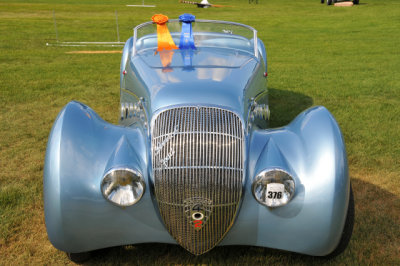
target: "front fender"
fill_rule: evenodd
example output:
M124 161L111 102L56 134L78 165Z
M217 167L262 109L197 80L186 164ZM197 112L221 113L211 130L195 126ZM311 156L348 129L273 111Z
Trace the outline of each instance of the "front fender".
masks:
M45 161L44 174L44 203L46 227L49 239L55 247L61 250L74 253L97 249L111 246L147 242L161 242L174 243L159 219L147 189L142 198L137 204L126 208L121 208L110 203L102 196L100 185L105 172L113 167L124 166L136 168L140 171L144 177L148 176L147 169L147 160L146 137L140 129L119 127L108 123L101 119L92 109L78 102L70 102L60 113L54 125L49 138ZM148 179L145 178L146 187L149 188Z
M269 130L255 130L251 133L248 166L248 176L243 203L235 224L224 240L222 244L244 244L268 247L287 250L311 255L322 256L331 253L339 242L345 222L348 205L350 186L346 154L343 138L338 125L333 117L326 108L319 106L305 111L286 127ZM284 206L273 208L269 208L259 204L252 195L251 186L254 179L263 169L281 168L290 173L295 179L295 194L291 202Z

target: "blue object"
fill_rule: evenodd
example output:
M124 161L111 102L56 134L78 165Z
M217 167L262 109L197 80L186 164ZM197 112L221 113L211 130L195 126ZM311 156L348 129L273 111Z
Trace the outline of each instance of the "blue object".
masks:
M184 64L183 70L188 71L193 71L194 69L193 64L192 66L192 61L194 53L195 52L191 49L184 49L180 51L182 56L182 60Z
M192 31L192 24L195 20L195 16L191 14L183 14L179 16L179 19L182 23L182 28L179 46L180 49L196 49L194 41L194 39Z
M152 242L180 244L191 253L200 255L219 245L248 245L279 249L317 256L335 254L347 245L348 238L341 235L351 234L351 211L353 207L344 140L336 120L325 107L315 106L303 111L289 124L280 128L268 128L269 111L265 73L267 68L266 52L262 41L257 39L256 31L248 26L236 23L197 20L193 33L198 43L195 54L191 49L181 50L183 56L175 56L169 66L173 71L167 73L154 51L157 47L157 37L155 33L130 38L125 44L121 64L119 126L105 121L87 105L74 101L67 104L57 117L49 137L44 168L44 205L46 226L49 239L56 248L69 253L79 253L113 246ZM109 202L113 195L111 190L104 193L103 180L114 170L122 171L126 168L143 182L143 194L137 195L133 205L125 207L118 206L118 201ZM288 196L285 204L268 207L259 202L278 199L268 199L269 193L257 191L258 201L253 185L263 174L277 172L274 181L265 185L266 191ZM126 179L107 182L110 188L119 187L122 194L131 192L125 187ZM279 173L286 173L294 189L281 186ZM211 22L227 32L206 32ZM150 22L135 27L146 32L153 26ZM169 20L169 28L179 28L179 20ZM181 33L171 31L172 38L179 38ZM244 36L235 34L244 30L250 31Z

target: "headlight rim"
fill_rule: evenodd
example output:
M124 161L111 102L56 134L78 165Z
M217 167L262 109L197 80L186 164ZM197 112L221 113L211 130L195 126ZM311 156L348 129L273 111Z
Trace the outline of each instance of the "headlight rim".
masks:
M260 204L269 208L275 208L284 206L290 203L296 193L296 180L293 174L290 173L286 170L282 168L276 167L273 168L266 168L262 170L257 174L256 174L254 179L252 183L251 189L254 199ZM260 201L256 195L255 194L255 190L256 186L260 179L262 179L267 172L274 172L272 171L277 171L282 172L288 176L290 177L291 181L293 181L293 191L288 199L286 203L280 205L274 206L270 206L268 205L264 202Z
M141 199L145 193L146 189L146 183L140 171L129 167L123 166L119 167L113 167L111 168L103 175L102 180L100 184L100 189L104 199L114 205L123 208L129 207L134 205L138 203ZM113 172L115 172L116 171L125 171L129 172L138 177L139 177L139 182L142 186L142 191L141 195L130 204L126 205L122 205L115 202L109 199L105 193L104 188L103 190L103 185L107 176Z

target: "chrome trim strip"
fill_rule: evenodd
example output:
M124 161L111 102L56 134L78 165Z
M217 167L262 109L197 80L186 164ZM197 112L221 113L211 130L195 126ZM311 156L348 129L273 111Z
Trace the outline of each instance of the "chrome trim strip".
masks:
M172 167L168 167L156 168L152 169L155 170L178 169L201 169L205 168L214 169L231 170L243 171L243 169L241 168L233 167L215 166L210 166L203 165L199 166L188 166Z
M233 138L238 139L242 139L238 137L227 133L212 132L200 131L192 131L190 132L181 132L175 133L173 132L165 134L162 136L154 137L154 139L159 139L166 136L177 135L182 135L191 133L202 134L215 134L223 136L231 136Z

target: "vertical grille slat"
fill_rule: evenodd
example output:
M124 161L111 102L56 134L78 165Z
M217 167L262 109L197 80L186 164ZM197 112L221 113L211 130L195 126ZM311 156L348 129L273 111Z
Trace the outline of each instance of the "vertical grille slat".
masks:
M152 124L152 160L155 194L161 216L168 230L178 243L193 254L200 255L211 249L220 242L233 224L242 194L242 188L244 180L243 165L244 138L242 122L238 116L230 111L214 107L179 107L166 110L158 114ZM196 227L191 215L194 210L199 210L205 215L200 228Z

